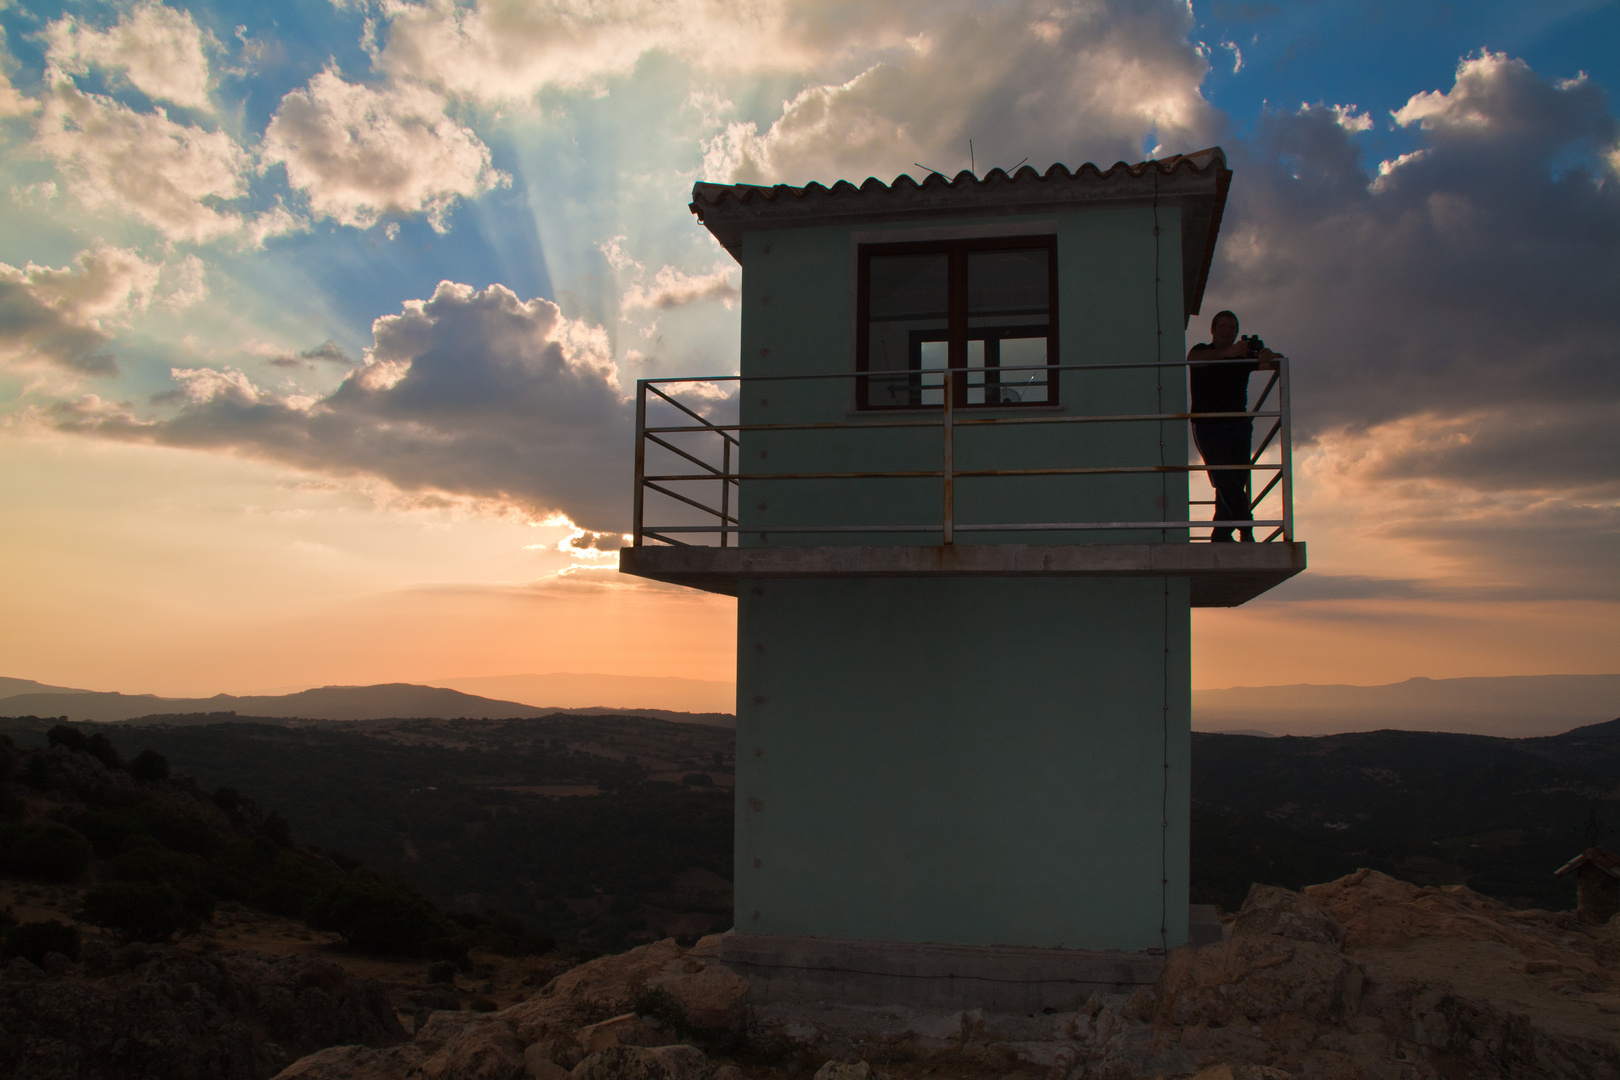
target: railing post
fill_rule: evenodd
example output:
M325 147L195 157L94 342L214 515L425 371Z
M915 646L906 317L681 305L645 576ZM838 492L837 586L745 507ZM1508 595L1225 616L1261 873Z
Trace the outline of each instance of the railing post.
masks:
M1278 399L1279 403L1281 483L1283 534L1284 542L1292 542L1294 533L1293 524L1291 437L1291 394L1288 359L1279 357Z
M719 547L728 547L729 507L731 460L731 440L722 432L722 474L721 483L722 487L720 504L721 514L721 529Z
M633 546L637 548L643 546L643 513L645 466L646 388L646 380L637 380L635 423L636 427L634 457L633 537Z
M942 540L944 545L954 545L954 434L953 385L956 379L948 371L943 383L942 391L943 403L943 442L942 465L943 488L942 493L943 511Z

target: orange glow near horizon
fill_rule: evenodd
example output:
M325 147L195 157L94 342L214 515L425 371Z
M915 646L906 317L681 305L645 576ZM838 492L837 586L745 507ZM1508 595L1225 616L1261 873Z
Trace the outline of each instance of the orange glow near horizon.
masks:
M84 442L0 439L0 588L7 597L7 617L0 626L0 675L88 689L180 696L287 691L310 686L565 672L732 681L735 677L735 600L623 578L606 565L586 567L555 549L568 530L465 507L411 504L396 493L311 479L256 462L184 452ZM1291 602L1261 600L1241 608L1193 612L1193 687L1306 683L1380 684L1423 676L1609 673L1620 650L1620 623L1614 604L1592 601L1350 600ZM1349 525L1323 521L1318 537L1303 526L1316 565L1347 544Z

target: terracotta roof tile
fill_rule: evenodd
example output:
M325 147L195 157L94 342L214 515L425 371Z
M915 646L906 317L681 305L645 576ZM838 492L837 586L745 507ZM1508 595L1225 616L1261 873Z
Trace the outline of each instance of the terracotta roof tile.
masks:
M934 171L919 182L905 173L886 184L872 176L858 186L842 179L828 187L815 181L802 186L695 183L690 209L727 249L737 253L746 233L754 230L922 220L927 218L1046 213L1109 202L1158 202L1181 207L1185 310L1189 316L1199 312L1231 178L1223 150L1215 148L1132 164L1118 162L1104 170L1089 162L1074 170L1055 163L1043 173L1025 165L1010 174L996 167L981 177L965 170L950 178Z
M1604 847L1594 846L1577 856L1555 872L1555 876L1562 876L1588 863L1614 877L1620 878L1620 856Z

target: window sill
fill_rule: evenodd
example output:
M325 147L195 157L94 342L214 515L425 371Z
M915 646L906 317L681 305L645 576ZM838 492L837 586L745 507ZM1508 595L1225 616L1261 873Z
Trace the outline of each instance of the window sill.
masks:
M980 405L958 406L953 410L956 416L1013 416L1029 414L1059 414L1068 410L1061 404L1037 404L1014 406L984 406ZM893 415L939 415L943 411L941 405L874 408L870 409L848 408L845 416L854 417L879 417Z

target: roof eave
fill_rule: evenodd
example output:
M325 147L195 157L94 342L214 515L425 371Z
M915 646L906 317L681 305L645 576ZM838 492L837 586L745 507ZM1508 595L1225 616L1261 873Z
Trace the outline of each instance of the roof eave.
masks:
M689 208L727 250L737 257L746 234L754 230L856 225L877 220L903 222L965 216L1024 216L1046 214L1110 204L1175 203L1182 208L1183 298L1185 318L1200 311L1232 174L1219 146L1192 154L1131 165L1121 162L1104 171L1089 163L1072 172L1058 163L1042 174L1027 165L1010 175L997 168L981 178L965 171L953 179L931 173L921 184L904 174L888 185L871 177L858 187L842 180L830 188L814 183L802 187L695 183Z

